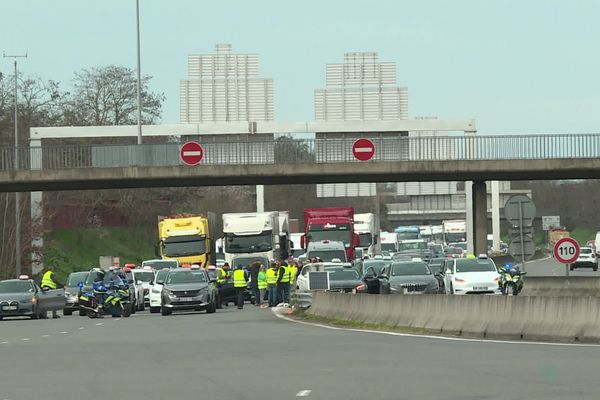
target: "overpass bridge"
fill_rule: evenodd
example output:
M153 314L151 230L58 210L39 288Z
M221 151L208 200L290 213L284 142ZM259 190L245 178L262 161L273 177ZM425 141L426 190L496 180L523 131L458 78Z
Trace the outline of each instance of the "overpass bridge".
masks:
M286 136L268 139L249 136L244 139L215 141L204 143L204 158L198 166L185 166L179 159L180 143L165 143L134 145L45 145L18 148L0 147L0 192L184 186L210 186L233 185L413 181L472 181L472 202L474 238L474 247L477 252L487 252L487 239L486 180L524 180L591 179L600 178L600 134L574 134L570 135L435 136L413 137L400 135L393 137L372 137L376 150L373 160L362 162L355 159L351 150L354 138L326 138L302 139Z

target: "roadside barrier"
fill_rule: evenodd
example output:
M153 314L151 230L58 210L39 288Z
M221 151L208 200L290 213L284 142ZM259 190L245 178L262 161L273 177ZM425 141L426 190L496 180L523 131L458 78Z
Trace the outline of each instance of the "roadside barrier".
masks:
M530 277L526 276L524 282L524 287L522 293L525 296L545 296L586 297L600 297L600 277L586 277L582 276L568 277Z
M391 327L400 327L422 329L428 333L483 338L512 339L582 342L600 342L600 298L592 297L541 297L519 296L456 296L434 295L362 295L318 292L313 295L312 306L307 310L308 314L329 318L375 324L384 324Z

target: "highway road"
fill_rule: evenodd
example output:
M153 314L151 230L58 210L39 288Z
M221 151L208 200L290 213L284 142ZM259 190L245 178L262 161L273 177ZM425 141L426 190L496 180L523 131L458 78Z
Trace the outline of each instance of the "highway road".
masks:
M140 399L290 399L298 397L317 399L489 399L500 398L557 399L597 399L599 394L597 361L600 356L600 347L587 347L475 342L392 336L370 333L333 330L278 319L269 309L257 309L250 306L241 311L231 308L212 314L180 314L167 317L144 312L127 319L106 318L99 321L77 316L51 320L7 320L0 322L0 399L103 399L107 398Z
M525 262L525 266L528 276L566 276L567 271L565 265L557 262L553 257ZM573 271L569 271L569 276L581 276L600 277L600 271L595 272L589 268L580 268Z

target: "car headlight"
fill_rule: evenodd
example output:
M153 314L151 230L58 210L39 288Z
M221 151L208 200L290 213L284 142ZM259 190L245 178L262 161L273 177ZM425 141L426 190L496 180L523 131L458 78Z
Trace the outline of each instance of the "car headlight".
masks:
M173 299L176 298L176 297L173 292L167 289L163 289L163 292L169 297Z
M22 299L21 298L20 303L27 304L32 303L34 300L34 298L25 298L27 299Z

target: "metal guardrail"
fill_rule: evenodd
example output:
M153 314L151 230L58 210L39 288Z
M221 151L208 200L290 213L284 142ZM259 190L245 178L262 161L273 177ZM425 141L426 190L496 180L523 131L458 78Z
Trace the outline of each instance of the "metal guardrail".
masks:
M376 150L371 162L389 161L478 160L502 160L568 158L600 158L600 134L574 134L570 135L486 136L402 137L373 139ZM163 144L121 145L70 145L31 147L0 147L0 170L29 169L54 169L99 167L104 168L138 166L170 166L182 164L179 157L180 143ZM353 139L295 139L288 137L281 137L270 141L254 140L203 143L204 157L200 165L283 164L357 162L352 153ZM15 156L18 160L15 166Z

